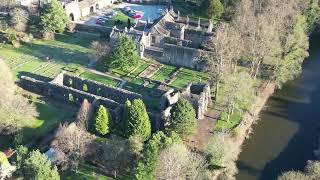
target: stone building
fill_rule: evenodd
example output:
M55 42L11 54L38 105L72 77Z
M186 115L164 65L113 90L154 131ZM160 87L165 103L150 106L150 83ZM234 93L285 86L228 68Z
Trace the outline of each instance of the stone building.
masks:
M134 40L137 44L139 53L142 58L146 57L150 57L163 63L179 66L182 66L195 69L200 70L207 64L203 57L207 54L212 52L205 48L205 43L213 37L212 29L213 31L213 25L211 21L207 23L201 23L200 19L196 22L189 19L180 17L179 13L175 13L172 8L166 11L163 15L152 24L147 23L141 26L129 29L121 30L114 28L110 35L110 41L116 41L121 34L126 34L134 38Z
M83 17L85 17L95 13L100 9L107 7L113 4L114 0L60 0L62 4L65 9L67 14L69 17L70 21L76 21L82 18Z

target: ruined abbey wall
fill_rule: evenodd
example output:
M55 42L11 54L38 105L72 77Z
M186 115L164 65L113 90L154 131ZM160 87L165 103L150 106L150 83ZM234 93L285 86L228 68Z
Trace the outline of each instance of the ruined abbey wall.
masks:
M94 81L83 79L82 78L61 73L55 79L50 82L46 82L35 79L30 77L22 76L19 83L21 87L29 91L45 96L49 97L66 102L74 103L80 105L85 98L97 108L99 105L103 105L108 109L116 123L120 122L122 117L123 107L124 102L128 99L130 100L137 99L143 99L142 95L122 89L118 88L110 87L100 83ZM156 113L148 112L150 118L153 132L163 127L163 121L160 116Z
M71 88L83 91L99 96L107 98L119 103L124 104L127 99L131 100L136 99L143 99L142 95L122 89L108 86L105 85L97 82L85 79L75 76L64 74L63 83L64 86L71 87Z
M181 98L183 98L189 101L192 105L195 110L197 119L203 119L206 112L207 112L209 104L211 103L211 95L210 86L207 84L189 84L187 87L180 92L176 92L172 89L168 91L164 94L163 95L160 100L160 106L163 111L162 110L162 115L164 120L168 121L168 120L170 116L170 111L173 105ZM167 123L165 122L165 124L169 124Z

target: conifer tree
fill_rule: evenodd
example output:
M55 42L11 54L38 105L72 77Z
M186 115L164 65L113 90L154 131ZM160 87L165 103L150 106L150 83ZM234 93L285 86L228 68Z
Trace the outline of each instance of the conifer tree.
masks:
M196 125L196 121L195 117L196 117L195 111L190 102L184 99L179 99L179 101L175 104L174 105L171 110L171 124L170 129L176 132L180 135L187 135L193 133L195 130Z
M95 129L99 134L104 135L108 134L110 131L109 125L111 120L111 116L109 114L107 110L104 106L100 105L98 110L97 113L95 120Z
M151 125L147 111L145 106L142 100L140 99L136 99L131 103L126 103L126 113L125 118L127 118L123 120L127 121L126 124L126 134L128 137L132 136L136 136L140 137L144 141L148 140L151 134Z

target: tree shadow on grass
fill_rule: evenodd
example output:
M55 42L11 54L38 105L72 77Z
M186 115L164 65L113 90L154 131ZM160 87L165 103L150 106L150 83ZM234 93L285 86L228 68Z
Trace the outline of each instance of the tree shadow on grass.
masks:
M29 43L31 44L26 44L22 47L16 50L20 53L29 55L34 56L39 59L45 61L48 56L49 60L57 63L61 63L66 64L70 63L82 65L86 65L89 61L90 59L87 53L81 52L80 50L70 49L59 47L41 44Z

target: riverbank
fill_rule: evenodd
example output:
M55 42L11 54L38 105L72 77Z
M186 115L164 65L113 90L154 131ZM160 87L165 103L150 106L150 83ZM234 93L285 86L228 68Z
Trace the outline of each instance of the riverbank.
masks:
M230 130L230 135L232 138L234 142L235 149L240 149L240 150L236 156L238 158L234 159L234 164L235 164L239 157L241 151L241 147L246 139L249 138L252 131L252 125L258 121L259 119L259 114L263 109L264 108L267 101L268 101L269 97L271 97L275 90L275 85L272 83L264 83L260 89L259 87L258 95L249 111L245 112L242 117L242 119L239 125L231 131ZM229 164L230 167L227 167L223 170L217 171L213 179L216 180L220 179L220 175L225 171L236 173L235 171L228 171L228 168L233 168L230 166L234 166ZM234 175L236 174L231 174Z

